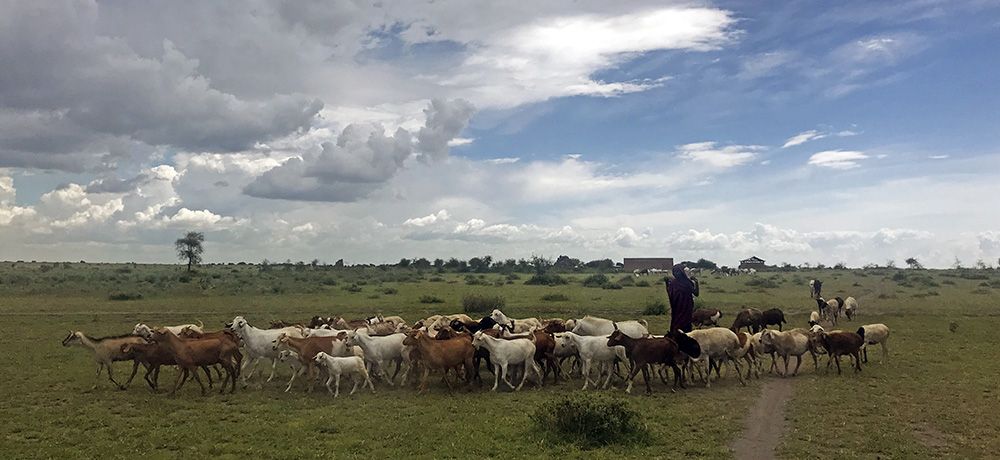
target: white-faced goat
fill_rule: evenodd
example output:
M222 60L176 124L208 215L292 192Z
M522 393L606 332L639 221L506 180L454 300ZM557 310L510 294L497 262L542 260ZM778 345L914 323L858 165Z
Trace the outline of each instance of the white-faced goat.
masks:
M240 371L245 385L254 374L257 365L261 359L268 358L272 360L271 372L267 380L269 382L275 377L279 351L274 349L273 344L278 337L283 334L293 337L303 338L302 330L297 327L287 327L279 329L261 329L251 326L244 317L238 316L227 326L241 339L247 358L242 364ZM250 371L243 375L243 370L250 364Z
M351 376L353 383L353 387L349 395L353 395L356 391L360 382L362 382L362 388L367 385L374 394L376 392L368 373L363 359L355 356L345 357L339 357L331 356L324 352L318 352L314 358L314 363L318 366L324 368L327 372L328 376L325 385L330 393L335 397L339 397L340 379L343 374L347 374ZM331 389L331 383L335 382L335 391Z
M581 362L583 376L585 381L582 389L586 390L591 381L590 371L595 363L598 367L598 380L593 381L594 387L599 386L599 379L606 372L607 376L601 388L608 388L616 360L627 361L628 357L623 346L608 346L608 336L584 336L571 332L562 333L566 339L574 344Z
M62 346L80 346L91 351L93 358L98 366L96 376L98 380L103 370L107 368L108 379L118 388L124 390L126 386L115 381L112 374L112 362L133 360L133 355L123 352L124 345L146 342L141 336L131 334L98 338L90 337L79 331L70 331L68 336L62 342ZM133 364L132 374L134 378L139 361L135 360ZM95 381L94 389L98 385Z
M406 347L402 344L407 335L399 333L383 336L370 336L364 328L349 332L347 344L351 346L359 346L364 352L365 360L373 366L376 373L382 377L391 387L400 371L404 366L408 368L408 353L403 352ZM390 379L386 372L387 364L392 362L396 363L394 374ZM405 380L406 372L403 374Z
M649 335L648 324L645 320L633 321L635 320L615 322L611 320L587 315L581 319L577 320L570 330L574 333L581 336L594 336L607 337L617 329L632 338L640 338Z
M473 346L477 348L486 348L490 353L491 360L494 367L494 384L490 391L496 391L501 377L508 386L516 391L520 389L526 381L529 371L535 375L539 386L542 386L543 376L540 368L534 360L535 346L531 339L515 339L511 340L495 338L488 335L482 331L474 333L473 340ZM522 364L526 367L518 386L514 387L509 379L509 366Z
M542 323L536 318L513 319L508 317L499 309L494 309L490 316L496 323L514 333L525 333L533 330L542 328Z

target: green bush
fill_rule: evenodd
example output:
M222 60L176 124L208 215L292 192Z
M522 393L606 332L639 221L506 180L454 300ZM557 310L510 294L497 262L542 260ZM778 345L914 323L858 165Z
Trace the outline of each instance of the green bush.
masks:
M541 404L531 416L537 432L542 433L555 442L573 443L583 449L589 449L614 444L646 444L650 439L650 433L641 420L641 414L633 408L626 400L592 395L561 396L561 397Z
M381 290L382 293L388 295L393 295L398 294L398 289L390 287L388 287Z
M420 303L428 304L439 303L444 303L444 300L438 297L430 295L422 295L419 299Z
M622 286L635 286L636 284L634 278L634 276L627 275L622 277L616 283Z
M139 300L143 298L143 294L136 292L129 292L117 291L109 294L108 297L109 300L118 301L122 301Z
M635 286L638 287L649 287L652 285L646 280L640 280L636 282L635 281Z
M553 294L547 294L541 297L541 301L568 301L569 297L564 294L558 293Z
M560 275L547 273L543 274L536 274L523 283L526 285L548 285L546 286L564 285L568 283L568 281Z
M433 276L428 279L429 282L441 282L445 281L444 278L443 278L439 276Z
M602 273L598 273L589 276L582 281L583 286L588 287L602 287L610 283L610 281L608 277Z
M775 281L769 278L759 277L753 277L746 281L745 285L751 287L756 287L764 289L772 289L780 287Z
M665 315L668 310L666 303L661 299L656 299L648 302L647 303L642 313L642 314L648 316L661 315Z
M344 286L342 289L348 292L357 293L357 292L361 292L363 288L356 283L354 283L348 286Z
M462 301L463 307L463 311L466 313L480 313L478 314L488 313L495 309L502 309L505 305L505 299L501 296L487 296L474 294L470 294L463 297Z
M610 283L603 285L602 288L605 289L618 290L623 289L623 286L617 283Z

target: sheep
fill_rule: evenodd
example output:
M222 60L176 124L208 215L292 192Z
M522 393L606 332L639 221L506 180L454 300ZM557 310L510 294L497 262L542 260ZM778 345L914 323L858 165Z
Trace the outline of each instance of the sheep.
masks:
M404 366L404 360L408 366L409 359L405 359L403 340L407 338L405 334L394 334L386 336L370 336L363 328L349 332L347 344L351 346L359 346L364 351L366 360L375 365L375 371L382 376L383 380L391 386L399 373L400 368ZM397 366L391 379L386 375L385 366L387 362L395 362ZM404 371L404 382L406 373Z
M864 338L865 343L862 347L864 363L868 363L867 350L867 345L881 344L882 350L882 362L884 363L888 357L887 341L889 337L890 331L887 325L879 323L861 326L856 333Z
M810 346L809 336L809 332L803 329L793 329L789 331L775 331L771 329L764 329L760 337L760 342L766 347L773 347L776 354L782 356L785 366L782 376L787 376L789 356L795 356L797 360L793 376L797 374L802 361L802 355L808 352L812 355L814 362L814 366L818 369L818 362L814 348Z
M317 353L313 359L314 364L327 370L328 376L325 385L330 393L335 397L339 397L339 390L340 378L343 373L350 373L354 385L350 393L351 396L357 391L359 381L358 376L363 381L362 388L367 385L374 395L375 391L373 384L365 367L364 359L356 356L342 357L335 357L321 351ZM335 380L336 391L331 390L330 386Z
M859 306L857 300L853 297L848 296L844 301L843 308L844 314L849 321L852 321L857 312Z
M137 335L130 334L97 338L90 337L79 331L70 331L68 336L62 341L62 345L66 347L76 345L90 350L98 367L96 375L97 380L106 366L108 379L117 387L123 391L128 386L120 384L112 377L112 362L133 360L132 377L136 373L139 361L133 359L131 355L122 351L123 345L146 342L143 338ZM96 381L93 388L97 387ZM129 377L129 382L133 379Z
M748 308L738 312L730 329L734 333L739 331L741 328L746 327L749 332L756 333L762 329L764 329L762 313L760 310L752 308Z
M808 324L811 326L818 325L821 319L820 313L816 311L811 311L810 316Z
M514 319L507 317L503 312L498 309L494 309L491 314L490 317L500 325L510 330L515 333L522 333L531 331L535 329L540 329L542 326L541 322L536 318Z
M720 309L696 309L692 315L692 324L695 326L702 327L717 326L719 325L719 321L723 315Z
M565 332L564 337L575 345L581 363L584 382L582 389L586 390L591 382L590 373L591 368L595 361L599 366L599 377L607 371L607 377L602 387L607 389L612 375L612 366L616 360L624 361L628 359L623 346L608 346L607 336L585 336L570 332ZM595 380L593 384L598 387L599 382Z
M640 338L649 335L648 324L645 320L615 322L611 320L587 315L581 319L576 321L571 331L577 335L588 336L597 336L606 337L613 333L617 323L617 328L627 335L633 338Z
M811 298L815 299L819 299L821 296L822 282L817 279L813 279L809 281L810 290L810 294Z
M839 316L844 305L845 301L840 297L835 297L834 299L826 300L821 297L816 300L821 315L828 320L835 326L837 325Z
M421 331L414 331L407 335L403 341L404 345L415 347L419 352L424 368L419 389L420 393L426 392L428 383L427 378L432 367L444 371L443 379L451 391L451 383L447 379L447 371L458 366L464 366L467 384L472 383L473 361L475 350L467 335L457 336L450 339L439 340L430 338Z
M763 331L762 331L750 336L751 348L751 352L754 356L758 377L762 371L762 359L764 355L769 355L771 358L771 364L769 367L769 373L775 372L776 368L775 349L772 344L766 344L762 343L761 338Z
M706 387L710 387L710 374L711 366L714 361L730 363L735 369L739 380L742 385L746 384L741 373L737 359L741 345L736 333L732 330L720 327L715 327L704 329L697 329L685 334L698 342L701 352L700 356L692 357L691 366L696 362L705 361L706 365L705 379Z
M698 355L701 351L692 349L682 350L673 339L666 337L659 338L649 337L634 339L619 330L615 330L608 338L606 345L609 347L620 346L624 348L631 365L631 370L626 378L627 382L626 393L631 393L635 377L639 370L642 371L647 394L651 393L651 388L649 382L649 364L663 364L668 365L674 370L674 383L672 391L676 390L677 386L685 387L681 370L677 365L684 359L682 352ZM689 345L692 342L684 342ZM696 347L697 342L693 342Z
M483 331L478 331L473 337L473 347L488 349L494 366L494 384L490 391L496 391L501 378L511 388L518 392L526 381L529 370L538 377L539 386L543 385L541 371L534 360L535 346L530 339L520 339L508 340L491 337ZM510 383L508 371L509 366L523 363L526 367L520 383L516 388Z
M197 332L203 332L204 324L199 320L199 324L197 325L189 323L175 326L164 326L153 328L143 323L138 323L134 326L132 334L141 336L148 339L152 331L169 331L177 336L181 335L182 330L187 329Z
M860 350L865 341L863 334L865 332L864 328L860 328L858 333L841 331L825 332L818 332L817 337L819 342L827 351L830 357L827 363L827 371L830 367L831 361L835 361L837 365L838 374L841 374L840 355L850 354L854 359L855 363L855 372L861 372L861 363Z
M777 325L780 332L785 322L784 314L780 308L773 308L762 312L762 316L761 329L769 325Z

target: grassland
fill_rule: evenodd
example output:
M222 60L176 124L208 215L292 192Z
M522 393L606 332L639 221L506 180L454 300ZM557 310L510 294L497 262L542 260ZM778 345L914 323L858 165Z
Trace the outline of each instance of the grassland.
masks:
M199 397L196 386L187 385L176 398L152 393L136 382L126 391L115 390L105 380L93 391L94 366L83 350L61 348L60 341L71 328L96 336L127 332L138 321L162 324L201 320L214 327L240 313L261 326L272 319L303 320L318 313L356 317L379 311L413 320L434 313L461 311L460 298L471 293L503 296L511 316L571 317L592 314L615 318L638 318L648 304L664 297L662 284L649 277L650 286L618 289L585 288L579 283L587 274L569 274L570 284L552 287L523 285L528 276L470 275L373 268L261 270L249 265L207 266L190 276L175 266L8 263L0 265L0 342L7 354L0 364L5 381L0 387L0 455L4 458L146 456L165 459L198 453L219 457L385 457L452 458L472 456L521 458L569 453L573 457L731 457L730 442L740 434L745 414L760 392L760 380L743 387L730 377L709 389L695 388L672 394L658 383L653 396L626 396L618 389L608 394L641 411L653 438L648 444L584 450L534 434L528 421L532 408L560 394L580 394L577 381L518 393L457 392L453 395L437 383L426 396L409 389L378 387L379 392L334 400L325 393L283 392L283 381L225 396ZM812 305L805 282L815 275L824 280L824 293L856 296L861 304L860 323L883 322L893 328L890 362L879 365L879 351L860 375L815 373L808 362L793 383L795 389L786 414L790 424L777 452L784 458L840 458L991 457L1000 451L1000 359L995 332L1000 324L1000 271L912 271L879 269L762 274L752 277L716 278L703 275L701 303L731 313L742 306L781 307L793 324L804 325ZM667 316L646 316L654 333L665 329ZM420 303L421 296L439 297L444 303ZM170 382L174 374L165 370L160 382ZM117 376L127 372L126 364L117 365Z

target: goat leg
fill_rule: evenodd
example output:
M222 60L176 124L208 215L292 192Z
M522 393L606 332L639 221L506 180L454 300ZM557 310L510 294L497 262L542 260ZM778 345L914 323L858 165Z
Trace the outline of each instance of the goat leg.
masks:
M139 361L134 359L133 362L133 368L131 374L128 379L124 385L126 387L128 387L131 383L133 379L137 372L138 364L139 366Z

